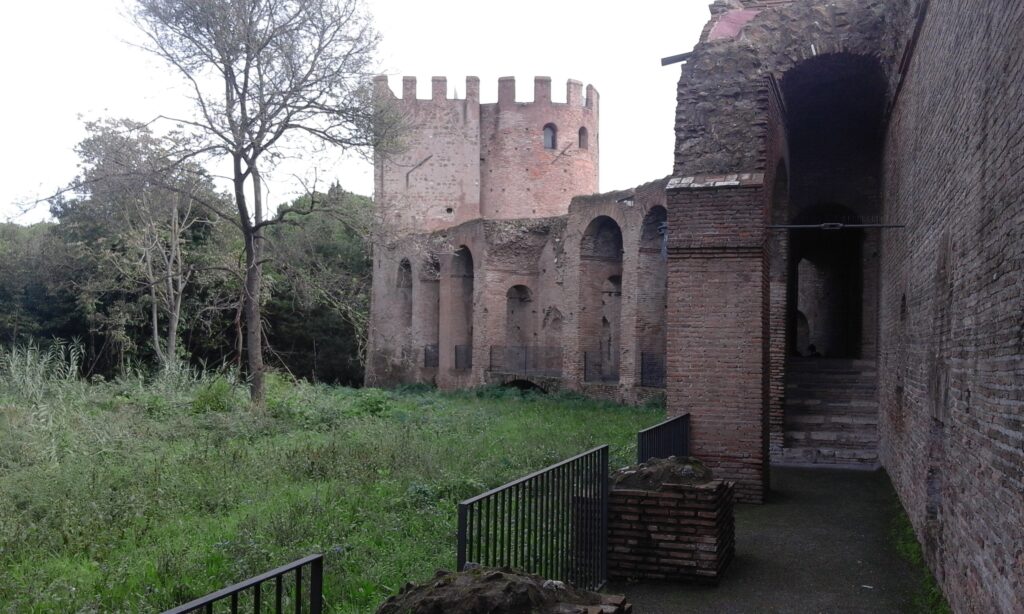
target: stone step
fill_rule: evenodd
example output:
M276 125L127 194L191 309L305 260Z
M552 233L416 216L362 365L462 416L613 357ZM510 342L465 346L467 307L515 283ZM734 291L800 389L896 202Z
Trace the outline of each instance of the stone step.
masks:
M803 413L811 412L816 413L841 413L845 412L864 413L868 412L877 413L878 407L877 400L865 398L861 399L854 398L834 399L808 398L787 398L784 404L785 409Z
M877 468L879 464L878 454L876 450L841 449L825 447L787 447L782 450L781 461L786 464L807 465L855 465L867 468Z
M789 371L785 373L786 381L797 382L812 382L817 381L840 382L872 382L878 380L878 374L874 372L867 372L855 371L847 372Z
M868 427L875 428L878 423L877 413L858 413L854 414L840 413L835 414L823 413L794 413L785 415L785 424L787 429L804 430L811 428L819 429L836 428L844 429L849 428Z
M867 428L869 429L839 431L835 430L812 430L808 431L792 430L785 430L784 440L785 446L804 447L824 446L848 449L853 448L877 450L878 436L877 429Z
M848 381L876 381L879 375L873 371L808 371L790 370L785 372L786 381L837 381L841 382Z
M846 358L804 357L791 357L785 361L787 367L814 369L857 368L876 368L878 362L874 359L850 359Z

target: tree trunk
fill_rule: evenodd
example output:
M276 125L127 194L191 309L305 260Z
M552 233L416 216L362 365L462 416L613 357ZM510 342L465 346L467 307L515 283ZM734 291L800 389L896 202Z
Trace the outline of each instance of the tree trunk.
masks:
M262 350L262 326L260 298L262 280L261 259L260 231L253 231L246 235L246 263L244 309L246 332L246 344L250 382L250 398L254 407L262 407L265 401L264 378L264 366Z

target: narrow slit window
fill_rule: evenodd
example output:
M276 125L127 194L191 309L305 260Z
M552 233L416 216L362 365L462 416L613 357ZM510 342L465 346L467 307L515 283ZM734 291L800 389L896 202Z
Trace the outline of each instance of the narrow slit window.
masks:
M588 149L589 145L588 130L584 127L579 128L579 134L578 143L579 149Z

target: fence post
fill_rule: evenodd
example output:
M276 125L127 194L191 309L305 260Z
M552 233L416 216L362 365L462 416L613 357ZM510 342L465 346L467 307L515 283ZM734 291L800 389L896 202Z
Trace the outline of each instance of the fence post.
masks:
M310 614L322 614L323 608L323 556L314 559L311 563L310 588Z
M467 562L466 558L467 536L467 518L468 506L462 503L458 503L457 545L457 561L456 572L462 572Z

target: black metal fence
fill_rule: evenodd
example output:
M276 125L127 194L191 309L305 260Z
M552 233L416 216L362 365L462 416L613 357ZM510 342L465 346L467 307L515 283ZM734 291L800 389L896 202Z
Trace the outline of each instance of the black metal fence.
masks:
M424 345L424 355L423 366L426 368L437 368L439 365L439 346L435 344Z
M457 569L462 570L468 562L489 566L505 566L568 582L582 588L597 589L605 583L607 572L608 451L606 444L462 502L458 506L458 536Z
M238 614L240 606L248 612L261 613L268 610L278 614L283 614L286 608L296 614L323 614L323 554L313 554L260 575L230 586L175 608L168 610L162 614L212 613L216 603L227 605L230 614Z
M665 354L660 352L641 352L640 369L640 382L642 387L664 388L666 380L665 377Z
M454 348L454 368L463 370L472 368L472 345L456 345Z
M596 382L613 383L618 381L619 377L618 368L618 364L608 360L604 360L603 353L595 351L584 352L584 382Z
M652 458L666 458L670 456L689 456L690 429L689 414L685 413L638 432L637 439L637 463L642 463Z
M549 377L560 377L562 370L562 349L558 347L532 346L491 346L489 370L493 372L521 375L529 375Z

